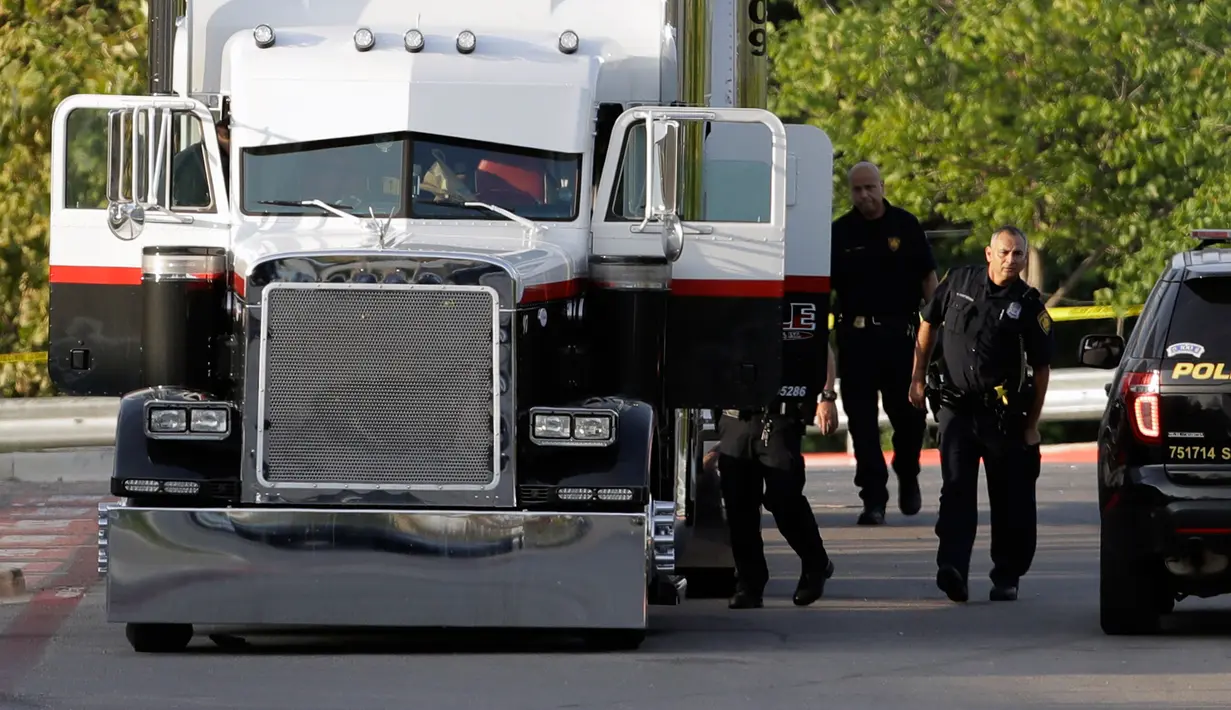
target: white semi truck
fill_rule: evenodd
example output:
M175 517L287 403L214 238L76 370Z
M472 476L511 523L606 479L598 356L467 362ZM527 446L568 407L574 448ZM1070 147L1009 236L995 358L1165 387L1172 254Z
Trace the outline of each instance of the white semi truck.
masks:
M52 147L50 371L63 394L121 397L111 490L121 501L100 506L99 559L110 621L124 623L135 651L166 652L185 648L198 626L254 630L273 626L574 628L596 645L638 647L648 626L648 606L731 591L734 575L717 481L699 465L710 410L814 404L826 368L832 145L817 127L785 124L766 109L765 0L264 0L151 0L148 95L72 95L55 112Z

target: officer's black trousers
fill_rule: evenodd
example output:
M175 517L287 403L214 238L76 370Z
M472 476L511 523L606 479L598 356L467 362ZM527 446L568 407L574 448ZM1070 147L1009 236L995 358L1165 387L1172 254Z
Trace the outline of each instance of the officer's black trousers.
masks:
M945 406L939 410L939 442L943 480L938 520L935 529L939 542L937 558L938 566L952 565L967 579L978 522L977 500L979 463L982 458L986 474L990 513L992 571L990 576L994 584L1014 584L1030 569L1035 553L1037 536L1036 485L1040 470L1039 445L1027 446L1021 434L1008 436L1000 431L994 416L987 412L959 413Z
M732 549L740 587L754 593L762 592L769 579L761 529L762 503L771 512L780 532L802 561L804 570L823 574L829 561L812 508L803 493L806 478L801 446L805 423L776 417L768 445L761 443L761 417L744 420L725 415L719 420L720 445L718 466Z
M926 424L925 413L912 405L909 400L915 342L903 319L901 326L867 324L866 328L856 329L846 322L838 328L838 370L842 400L856 459L855 484L860 490L860 496L866 507L884 508L889 498L888 474L880 439L878 397L893 429L893 468L899 479L916 480L920 470L919 460Z

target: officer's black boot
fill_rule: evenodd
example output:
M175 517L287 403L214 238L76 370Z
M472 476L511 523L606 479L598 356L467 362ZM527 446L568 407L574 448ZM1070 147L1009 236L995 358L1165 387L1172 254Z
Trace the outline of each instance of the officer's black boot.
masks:
M759 590L749 589L742 585L737 585L737 591L731 598L728 605L730 609L751 609L763 607L763 592Z
M955 567L948 565L944 565L937 571L936 582L939 589L945 592L950 600L956 602L967 602L969 597L967 581Z
M989 595L990 601L1015 601L1018 597L1018 588L1016 583L1005 583L995 583Z
M903 477L899 479L899 508L904 515L911 516L916 514L920 511L922 502L921 497L921 491L917 477Z
M872 526L873 525L882 525L885 521L885 511L884 506L865 506L857 521L858 525Z
M807 606L820 599L823 595L827 580L832 577L835 569L834 563L830 560L823 571L819 571L805 569L801 576L793 598L794 604L798 606Z

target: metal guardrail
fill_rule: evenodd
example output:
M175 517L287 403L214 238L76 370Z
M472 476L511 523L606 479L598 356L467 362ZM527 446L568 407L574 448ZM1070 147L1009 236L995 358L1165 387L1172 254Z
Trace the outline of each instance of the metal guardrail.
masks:
M15 398L0 401L0 451L24 451L81 447L108 446L113 445L119 398L61 397L24 399ZM1095 421L1100 419L1108 398L1103 386L1111 380L1112 371L1076 368L1053 371L1042 417L1043 421ZM838 406L838 431L846 431L847 423L840 396ZM886 426L890 423L881 405L879 414L881 425ZM817 433L814 426L809 429L810 433ZM928 422L934 423L929 413Z
M1052 371L1047 393L1040 421L1097 421L1101 419L1108 398L1105 387L1112 379L1113 371L1082 368L1066 368ZM847 420L839 394L838 404L838 431L847 431ZM882 426L890 426L882 402L879 406L879 421ZM930 426L936 424L929 410L927 420ZM818 433L816 426L810 426L809 433ZM838 385L839 393L841 385L839 380Z

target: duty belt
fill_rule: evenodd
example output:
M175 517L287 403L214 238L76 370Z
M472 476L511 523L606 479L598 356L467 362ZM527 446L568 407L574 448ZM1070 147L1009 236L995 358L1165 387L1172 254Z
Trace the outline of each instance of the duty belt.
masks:
M997 411L1002 411L1008 407L1008 394L1001 385L991 391L981 392L964 392L945 384L937 388L941 405L959 412L969 412L979 409Z

